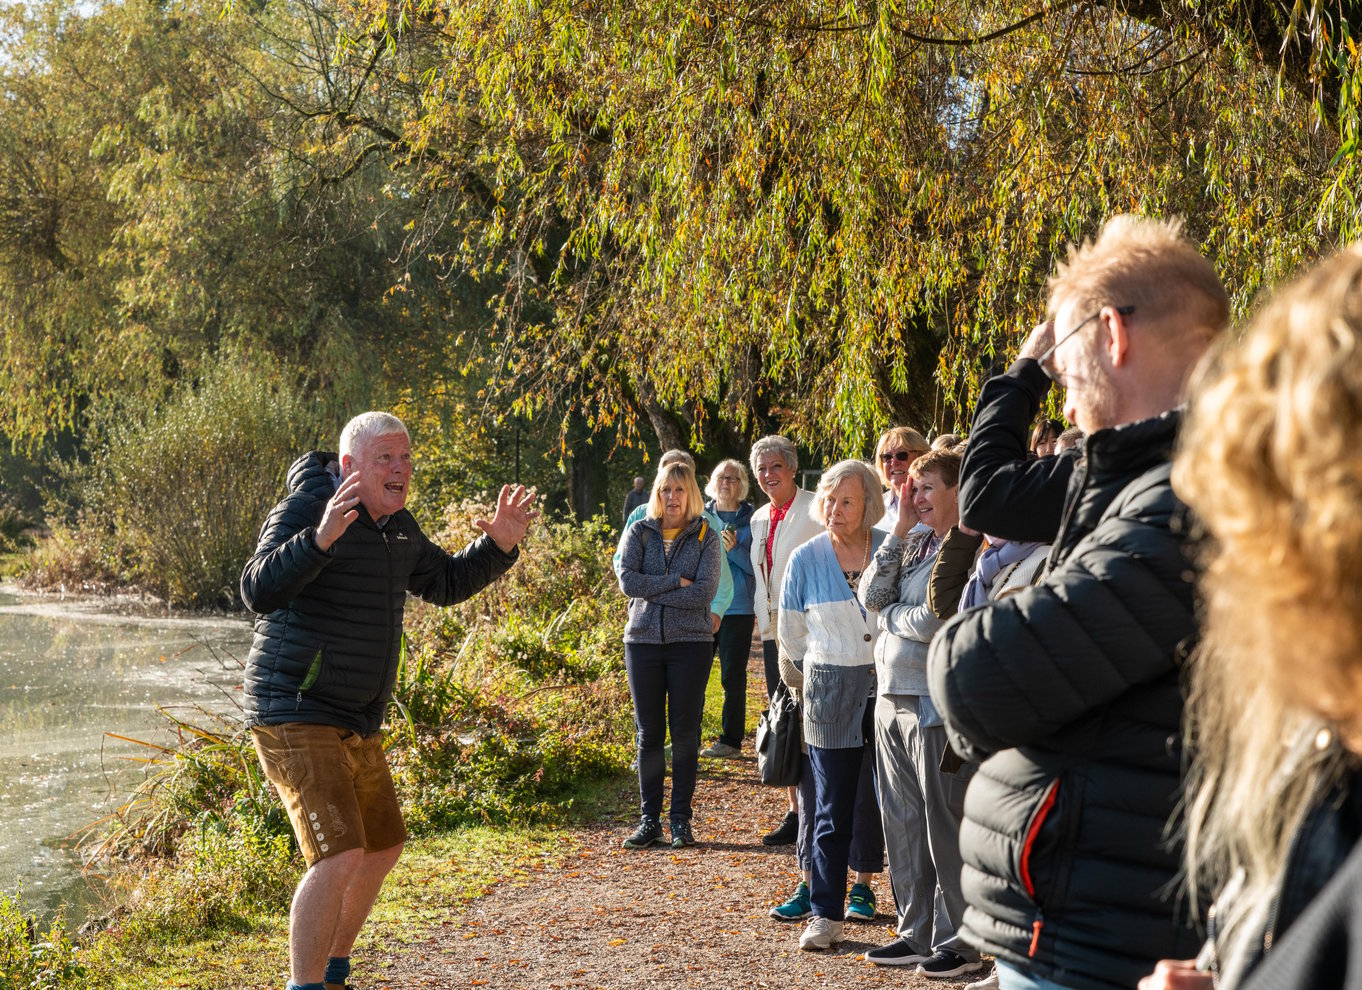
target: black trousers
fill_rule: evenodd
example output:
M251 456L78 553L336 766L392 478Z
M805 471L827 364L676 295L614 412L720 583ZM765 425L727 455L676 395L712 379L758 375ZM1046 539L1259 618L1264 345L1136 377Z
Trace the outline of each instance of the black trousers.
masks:
M745 734L747 675L752 633L755 623L755 615L724 615L715 640L715 649L719 659L721 682L724 694L719 741L730 746L739 747Z

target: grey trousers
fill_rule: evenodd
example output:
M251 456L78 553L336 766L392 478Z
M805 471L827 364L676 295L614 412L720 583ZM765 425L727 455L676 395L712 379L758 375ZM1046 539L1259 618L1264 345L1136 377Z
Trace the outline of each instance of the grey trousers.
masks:
M975 767L969 763L956 774L943 774L938 767L947 743L945 726L921 727L918 716L919 698L906 695L882 695L876 698L875 723L879 797L889 872L897 910L897 935L921 954L947 949L971 961L979 959L978 951L964 942L957 933L966 907L960 885L961 863L959 836L965 792Z

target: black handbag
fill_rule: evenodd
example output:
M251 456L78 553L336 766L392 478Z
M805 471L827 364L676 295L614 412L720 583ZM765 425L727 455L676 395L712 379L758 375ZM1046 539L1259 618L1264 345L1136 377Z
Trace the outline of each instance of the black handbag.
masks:
M776 688L770 702L770 708L762 712L756 729L755 744L759 776L762 783L771 786L793 786L799 782L802 750L802 712L799 704L795 701L786 685L782 682Z

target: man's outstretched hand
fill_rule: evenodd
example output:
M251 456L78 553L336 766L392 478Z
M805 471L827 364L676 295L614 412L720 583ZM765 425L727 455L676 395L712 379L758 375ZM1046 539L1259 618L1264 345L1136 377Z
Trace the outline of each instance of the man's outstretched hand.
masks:
M532 506L537 496L535 491L518 485L513 489L508 485L504 485L499 495L494 518L490 521L480 518L474 520L474 524L491 538L503 552L510 553L525 535L530 524L541 512Z

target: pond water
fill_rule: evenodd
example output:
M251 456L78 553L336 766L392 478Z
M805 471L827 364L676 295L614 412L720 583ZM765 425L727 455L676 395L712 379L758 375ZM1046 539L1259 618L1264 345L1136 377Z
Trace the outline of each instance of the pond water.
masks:
M79 830L109 814L127 799L142 777L142 765L135 760L152 755L148 748L109 735L163 743L172 739L168 720L157 711L161 707L190 721L205 721L197 711L237 712L241 697L241 666L250 645L250 624L244 619L135 618L100 613L98 604L30 598L0 586L0 830L0 890L12 897L19 888L25 909L45 917L64 903L73 928L99 909L99 881L85 879L74 846Z

